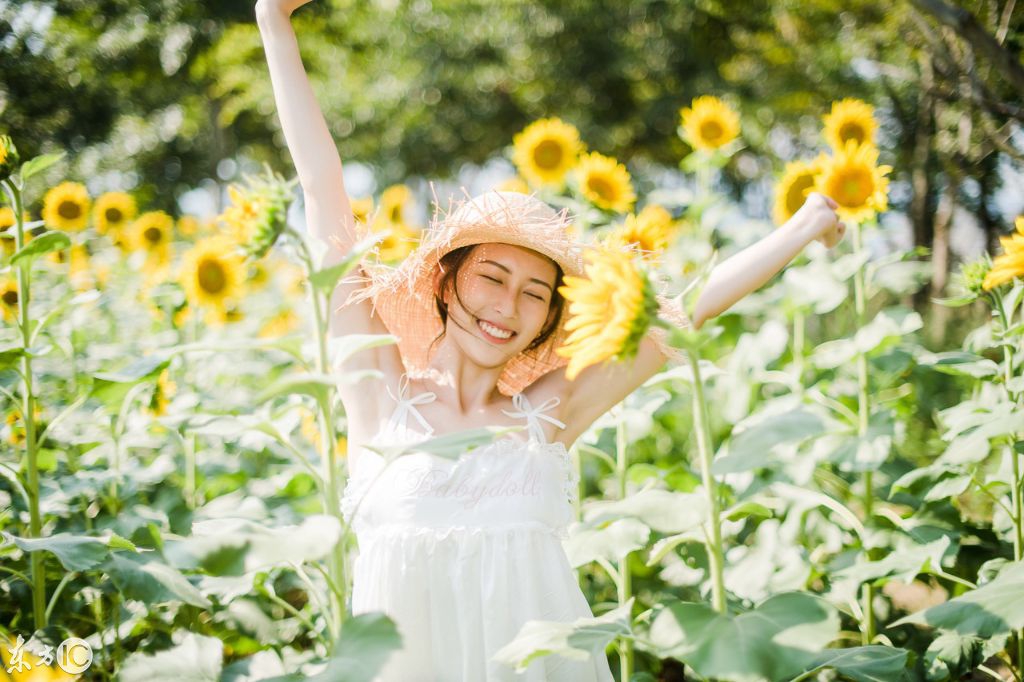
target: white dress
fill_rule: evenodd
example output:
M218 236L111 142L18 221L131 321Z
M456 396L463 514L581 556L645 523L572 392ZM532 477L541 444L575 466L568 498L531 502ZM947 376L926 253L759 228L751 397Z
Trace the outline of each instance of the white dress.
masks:
M552 655L536 659L518 676L512 666L490 660L491 655L515 637L524 623L532 619L568 622L593 615L562 546L571 517L577 480L564 445L546 442L539 420L544 419L564 429L564 424L543 412L559 404L555 397L534 409L521 393L513 398L517 411L506 414L527 419L528 442L515 435L504 437L450 460L423 451L402 455L387 466L378 454L365 448L358 453L359 465L345 487L341 511L354 530L360 547L353 566L352 613L382 611L395 620L404 646L392 654L375 682L491 682L518 681L613 682L605 652L597 651L585 662ZM431 391L407 398L405 375L397 397L388 389L398 406L370 443L399 443L428 438L434 431L415 407L437 398ZM408 427L408 415L415 417L421 430Z

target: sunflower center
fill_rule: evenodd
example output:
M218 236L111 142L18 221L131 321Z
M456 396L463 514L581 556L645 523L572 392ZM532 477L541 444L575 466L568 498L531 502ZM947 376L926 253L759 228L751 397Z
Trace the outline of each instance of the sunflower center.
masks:
M794 213L801 208L806 199L806 193L814 184L814 176L811 174L799 175L792 183L789 188L786 195L786 201L787 209L790 214Z
M604 200L610 201L614 199L615 195L615 189L612 183L608 181L605 177L594 175L587 178L587 186L589 190Z
M65 219L72 220L80 217L82 212L81 207L77 202L71 201L62 201L58 207L58 212L61 217Z
M838 133L840 138L844 143L849 140L855 140L858 145L863 143L866 137L864 128L859 124L855 122L845 122L840 128Z
M114 223L118 223L122 220L123 214L121 210L117 208L112 207L105 210L105 217L107 221Z
M146 228L143 233L144 239L151 245L157 245L163 240L163 233L159 228L153 227Z
M547 139L540 142L535 148L533 154L534 161L537 166L544 169L554 169L559 167L563 158L563 153L562 146L554 140Z
M708 120L702 122L700 126L700 133L702 138L710 142L714 142L718 140L722 137L724 131L720 123L714 120Z
M18 301L18 291L14 289L4 290L2 297L3 303L9 307L13 307L17 305Z
M873 190L873 183L871 175L866 168L849 168L839 173L832 184L835 192L832 196L840 204L847 207L859 207L865 205Z
M226 287L227 281L226 274L222 265L219 261L212 259L204 259L199 265L197 269L197 276L198 282L202 290L210 294L218 294Z

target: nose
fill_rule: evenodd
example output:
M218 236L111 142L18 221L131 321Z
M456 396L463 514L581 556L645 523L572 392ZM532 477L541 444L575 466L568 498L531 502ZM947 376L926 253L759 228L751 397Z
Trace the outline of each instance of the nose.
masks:
M517 297L515 290L510 288L504 288L497 298L494 304L494 311L505 320L512 320L517 318L517 309L516 305Z

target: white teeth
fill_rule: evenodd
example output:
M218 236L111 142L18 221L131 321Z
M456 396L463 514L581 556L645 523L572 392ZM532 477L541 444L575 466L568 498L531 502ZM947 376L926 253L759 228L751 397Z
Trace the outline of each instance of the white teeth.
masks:
M514 332L502 330L484 321L479 321L480 327L489 334L495 337L505 339L510 338Z

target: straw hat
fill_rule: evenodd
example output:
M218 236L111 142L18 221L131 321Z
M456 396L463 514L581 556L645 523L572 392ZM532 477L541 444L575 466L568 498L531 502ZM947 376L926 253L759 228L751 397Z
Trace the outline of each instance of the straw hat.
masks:
M380 264L363 264L366 275L347 278L346 282L364 282L365 286L351 293L343 305L367 299L373 302L373 309L391 333L399 338L398 348L407 372L413 376L424 375L429 365L428 349L444 328L435 306L433 279L442 256L459 247L481 243L498 242L526 247L547 256L560 265L565 275L585 276L583 254L588 245L573 238L567 228L573 223L566 208L558 212L532 194L493 190L471 198L464 189L468 199L457 202L440 220L440 208L435 200L435 214L418 247L397 267ZM542 344L520 353L508 361L498 381L498 390L508 397L520 392L545 373L568 364L568 359L555 354L554 349L562 345L569 333L563 328L568 316L566 305L552 335Z

